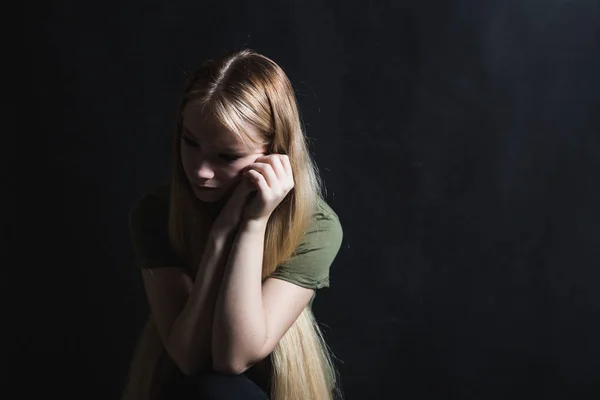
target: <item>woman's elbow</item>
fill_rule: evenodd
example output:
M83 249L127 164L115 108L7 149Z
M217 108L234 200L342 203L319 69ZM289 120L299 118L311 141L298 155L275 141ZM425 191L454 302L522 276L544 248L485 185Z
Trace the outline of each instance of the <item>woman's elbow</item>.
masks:
M258 357L257 351L251 352L247 347L243 353L237 349L227 348L222 342L219 347L218 343L213 343L212 352L212 370L218 373L230 375L241 375L264 357Z
M230 363L222 363L224 362L219 363L215 362L213 365L213 370L218 373L226 375L240 375L244 373L248 368L244 367L240 364Z
M194 363L194 364L187 362L176 362L176 364L179 369L185 376L190 377L194 377L200 374L204 373L211 372L210 365L206 363Z
M199 366L194 364L184 357L171 357L171 358L182 374L188 377L193 377L199 373Z
M250 368L251 365L240 360L231 360L220 358L215 358L213 361L213 370L218 373L228 375L240 375Z
M181 373L187 377L192 377L196 375L197 373L196 369L192 368L188 365L180 362L176 364Z
M202 360L193 360L192 358L181 353L168 353L171 359L180 371L183 374L188 377L192 377L196 376L201 373L209 371L210 363L206 362L202 362Z

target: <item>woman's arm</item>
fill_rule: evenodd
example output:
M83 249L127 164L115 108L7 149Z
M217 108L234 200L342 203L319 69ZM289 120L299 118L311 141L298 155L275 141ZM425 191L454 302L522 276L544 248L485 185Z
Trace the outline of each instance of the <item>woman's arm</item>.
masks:
M205 250L194 283L189 283L187 302L172 325L167 341L170 354L184 374L191 376L203 371L211 370L213 365L212 348L212 335L216 301L223 276L224 268L239 224L240 216L252 186L246 181L240 181L227 202L212 225ZM169 302L164 296L162 302L157 302L159 307Z
M215 370L225 373L241 373L233 360L244 358L251 358L253 351L262 347L265 337L265 319L263 310L261 280L264 242L266 223L251 224L243 223L240 227L230 253L216 307L216 312L213 327L213 352L214 356L213 365Z
M211 342L212 328L216 298L218 294L220 282L222 278L224 262L230 249L232 240L227 234L212 230L208 238L206 247L188 298L182 310L173 323L166 346L170 355L185 375L192 376L198 373L212 368Z
M246 221L241 224L227 262L216 306L212 340L213 368L220 373L240 374L270 354L272 350L298 317L310 300L315 291L277 279L268 279L262 285L261 278L266 221Z
M313 290L276 279L271 278L262 283L262 269L265 233L268 221L273 211L294 186L293 173L289 157L283 154L269 154L258 158L246 168L244 176L249 178L256 191L252 199L244 206L240 225L225 268L225 272L218 297L214 317L212 343L213 367L217 372L239 374L268 355L305 308L313 294Z

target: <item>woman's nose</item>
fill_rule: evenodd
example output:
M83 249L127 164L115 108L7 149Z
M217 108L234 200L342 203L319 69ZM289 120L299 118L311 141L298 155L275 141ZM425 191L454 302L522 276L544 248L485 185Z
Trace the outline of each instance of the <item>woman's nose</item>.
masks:
M198 177L205 180L212 179L214 175L214 170L207 161L201 161L198 165L196 169L196 173Z

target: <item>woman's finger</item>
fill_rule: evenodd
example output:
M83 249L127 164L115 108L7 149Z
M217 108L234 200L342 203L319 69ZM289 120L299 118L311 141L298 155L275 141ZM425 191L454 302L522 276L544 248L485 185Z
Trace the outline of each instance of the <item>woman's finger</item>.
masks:
M268 187L273 188L277 186L278 182L278 178L270 163L259 162L252 164L252 169L250 170L258 173L263 176L264 180Z
M251 169L253 170L249 170L245 173L251 176L255 185L259 188L259 192L263 192L263 193L269 190L270 188L264 176L260 173L255 170Z
M270 158L270 163L279 181L283 181L286 178L287 174L283 164L281 158L278 154Z
M289 156L285 155L282 155L282 157L280 157L280 161L281 161L285 171L287 175L293 175L293 173Z

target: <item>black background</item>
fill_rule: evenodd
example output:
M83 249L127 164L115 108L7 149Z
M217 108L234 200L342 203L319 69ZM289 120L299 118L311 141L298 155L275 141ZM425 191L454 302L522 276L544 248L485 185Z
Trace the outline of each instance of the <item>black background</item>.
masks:
M598 1L495 1L487 0L351 2L305 1L202 2L200 1L57 1L29 6L24 21L25 105L18 109L18 149L24 153L8 176L15 177L21 212L10 229L20 235L16 269L25 276L17 282L7 280L11 321L8 329L18 336L7 344L10 361L7 377L29 391L80 398L117 399L136 338L147 311L139 270L135 270L127 223L128 210L143 191L170 178L170 142L185 72L222 49L253 48L279 63L294 83L312 149L327 186L328 201L341 218L345 240L331 271L331 288L319 292L314 310L338 359L346 399L579 399L600 397L600 77L600 7Z

